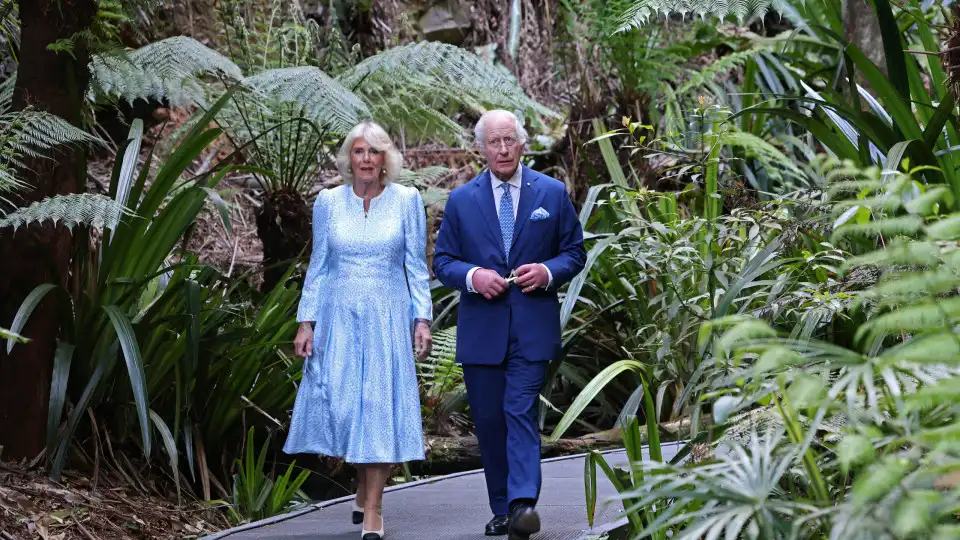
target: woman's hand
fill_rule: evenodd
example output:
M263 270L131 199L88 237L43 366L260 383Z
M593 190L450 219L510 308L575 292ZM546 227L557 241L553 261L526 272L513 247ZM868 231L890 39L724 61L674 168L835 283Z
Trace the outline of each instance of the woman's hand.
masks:
M418 321L415 328L415 342L417 357L420 361L424 361L430 354L432 347L432 338L429 326L426 322Z
M306 358L312 354L313 334L313 329L311 325L307 324L300 324L294 343L295 355Z

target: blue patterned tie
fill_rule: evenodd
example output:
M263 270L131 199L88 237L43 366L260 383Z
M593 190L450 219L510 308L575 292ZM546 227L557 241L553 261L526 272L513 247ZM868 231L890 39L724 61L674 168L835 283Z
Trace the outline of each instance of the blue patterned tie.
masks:
M499 219L504 250L506 256L508 261L513 236L515 220L513 210L513 204L510 184L504 183L500 186L503 190L503 194L500 200L499 209Z

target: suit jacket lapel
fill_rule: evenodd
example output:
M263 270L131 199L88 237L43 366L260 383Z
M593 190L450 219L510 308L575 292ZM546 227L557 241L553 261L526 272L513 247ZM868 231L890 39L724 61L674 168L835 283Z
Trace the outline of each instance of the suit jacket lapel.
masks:
M513 243L516 244L519 235L534 209L538 207L543 197L543 193L537 185L538 174L523 166L522 173L522 183L516 221L514 229Z
M500 229L499 218L495 206L495 200L493 196L489 170L480 176L476 181L474 187L474 196L484 217L495 244L498 248L501 255L505 255L503 247L503 243Z

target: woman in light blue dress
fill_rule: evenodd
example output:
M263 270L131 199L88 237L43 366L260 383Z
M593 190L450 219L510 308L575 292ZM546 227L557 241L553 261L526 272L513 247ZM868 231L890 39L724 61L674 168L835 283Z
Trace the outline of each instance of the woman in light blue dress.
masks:
M298 312L299 330L294 344L297 354L305 358L302 377L284 450L287 454L309 453L341 457L358 468L358 491L352 514L355 525L363 521L362 540L380 540L383 536L382 493L393 464L425 458L414 353L424 360L431 349L430 323L432 310L425 251L426 241L425 210L418 190L389 182L399 171L403 159L386 132L375 123L365 122L355 127L347 136L336 162L346 184L321 192L314 205L313 247Z

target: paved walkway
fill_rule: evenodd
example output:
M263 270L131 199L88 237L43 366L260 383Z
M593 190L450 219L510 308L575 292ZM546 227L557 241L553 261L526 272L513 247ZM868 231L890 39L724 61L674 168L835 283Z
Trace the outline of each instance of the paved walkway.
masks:
M484 478L480 470L390 487L384 496L384 513L386 540L443 539L470 540L484 540L483 529L491 515L487 501ZM584 486L584 460L582 455L548 460L543 463L543 488L538 508L543 526L541 532L531 540L579 540L591 534L587 525ZM322 502L280 517L215 534L205 539L254 540L359 540L361 527L351 524L351 497ZM599 499L594 530L596 531L617 521L622 517L622 505L604 502L617 493L600 471L598 482ZM622 451L612 451L604 455L611 466L626 465L626 457ZM670 460L680 448L676 442L663 445L663 459Z

